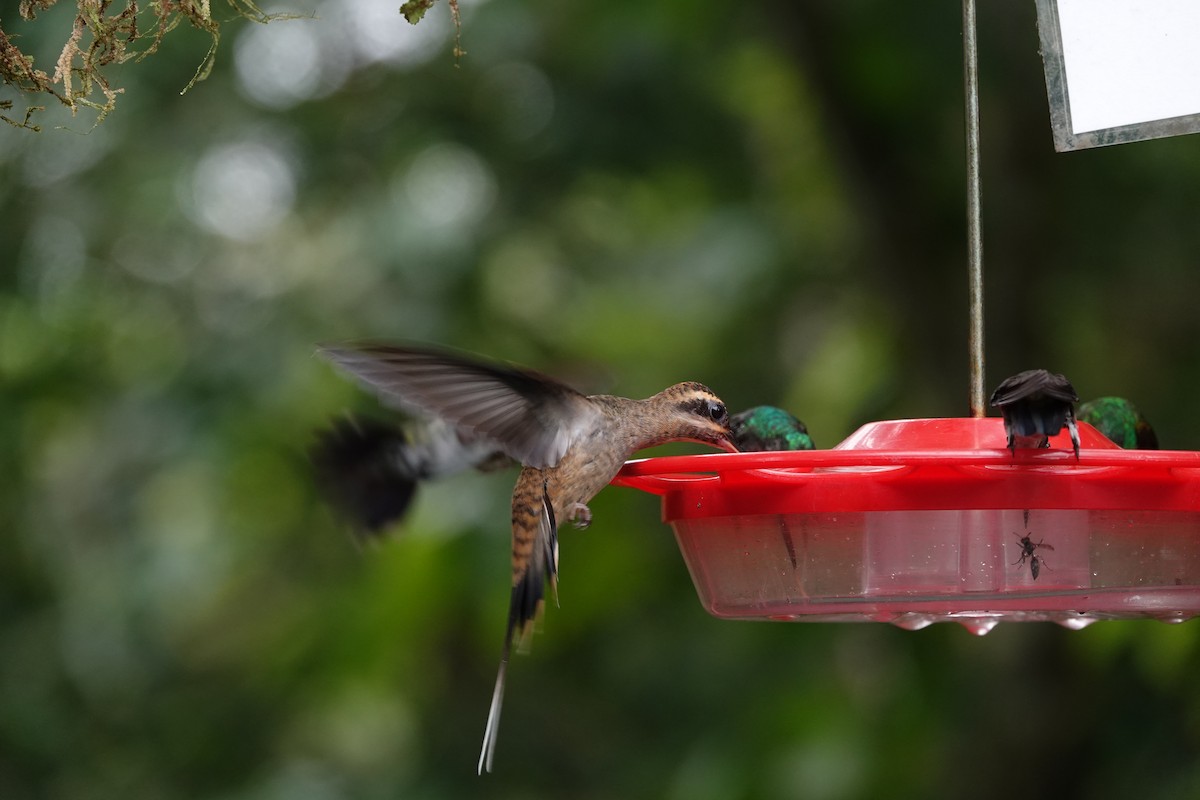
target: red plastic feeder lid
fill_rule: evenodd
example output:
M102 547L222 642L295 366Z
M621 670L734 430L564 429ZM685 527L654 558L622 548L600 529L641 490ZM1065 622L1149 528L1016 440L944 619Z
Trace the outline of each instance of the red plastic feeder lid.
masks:
M716 617L808 621L886 621L914 630L937 621L953 620L982 635L1001 621L1051 620L1076 630L1098 619L1153 618L1176 623L1200 614L1200 452L1122 450L1085 422L1078 425L1082 448L1077 461L1065 430L1050 440L1052 449L1008 451L1000 418L884 421L866 425L832 450L694 455L629 461L613 482L662 496L664 520L671 524L703 605Z

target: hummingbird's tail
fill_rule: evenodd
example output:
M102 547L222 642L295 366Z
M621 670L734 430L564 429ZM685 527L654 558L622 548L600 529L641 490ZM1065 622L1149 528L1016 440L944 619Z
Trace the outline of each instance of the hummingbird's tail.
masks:
M558 554L556 518L552 502L549 496L547 479L543 478L542 493L537 522L540 558L534 557L523 575L513 587L508 620L499 669L487 720L478 766L479 775L486 771L491 772L505 687L506 674L513 641L519 633L521 644L526 643L534 622L544 607L544 585L548 579L557 599L557 578Z
M411 461L402 455L409 445L408 438L400 427L375 420L346 416L337 420L327 429L320 431L309 452L318 488L335 510L349 522L359 538L374 538L405 514L413 498L419 477L410 467Z

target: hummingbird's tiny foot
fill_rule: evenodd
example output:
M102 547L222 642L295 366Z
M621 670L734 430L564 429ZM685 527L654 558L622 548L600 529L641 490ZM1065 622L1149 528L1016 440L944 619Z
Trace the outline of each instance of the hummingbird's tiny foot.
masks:
M589 508L586 504L577 502L568 507L568 520L574 524L577 529L585 529L591 524L592 518L592 514Z

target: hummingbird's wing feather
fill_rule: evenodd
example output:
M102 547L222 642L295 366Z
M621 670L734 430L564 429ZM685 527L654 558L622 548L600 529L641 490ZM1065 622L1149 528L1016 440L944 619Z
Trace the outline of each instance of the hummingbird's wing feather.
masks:
M407 409L442 418L481 437L494 441L505 453L525 465L542 468L555 465L582 430L586 430L597 412L584 396L562 383L532 371L512 366L485 363L453 353L417 348L378 344L321 346L318 351L385 399Z
M478 766L480 775L485 770L491 773L503 699L508 662L514 638L526 639L544 604L545 585L548 578L556 594L558 563L557 524L546 478L541 476L541 497L533 504L514 505L513 548L514 577L509 614L500 664L486 725ZM535 479L543 473L526 469L518 483L518 488L528 480Z
M365 418L348 416L337 420L328 428L319 432L309 451L318 488L338 513L352 524L355 534L364 539L378 536L392 523L404 515L414 495L420 475L402 456L410 446L409 439L400 427Z
M308 452L317 486L326 501L349 523L357 537L368 538L379 536L406 514L419 483L472 469L489 470L513 465L493 440L479 437L440 418L409 420L399 424L346 414L318 432Z

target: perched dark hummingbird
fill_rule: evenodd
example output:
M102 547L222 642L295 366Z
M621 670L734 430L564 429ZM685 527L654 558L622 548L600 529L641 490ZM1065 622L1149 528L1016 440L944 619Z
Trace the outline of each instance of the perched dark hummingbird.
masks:
M731 416L730 425L733 435L733 442L740 452L813 450L815 446L804 423L783 409L772 406L756 406Z
M1153 428L1131 401L1118 397L1101 397L1081 405L1077 416L1078 420L1089 423L1115 443L1125 449L1159 449L1157 437Z
M636 451L670 441L691 440L734 451L726 407L712 391L698 382L679 383L643 401L607 395L586 396L551 378L523 368L484 362L461 354L407 346L368 344L321 346L318 351L390 403L441 420L479 440L487 440L522 466L512 497L512 595L499 669L478 766L479 772L491 770L510 650L516 634L526 638L544 603L546 582L557 592L557 524L564 519L585 527L592 517L586 504L613 479L626 460Z
M1000 408L1003 416L1008 448L1015 453L1017 447L1048 448L1048 437L1057 434L1064 425L1068 428L1076 456L1078 460L1080 443L1075 421L1074 404L1078 402L1078 397L1069 381L1062 375L1040 369L1024 371L1006 379L996 388L990 399L990 406Z

